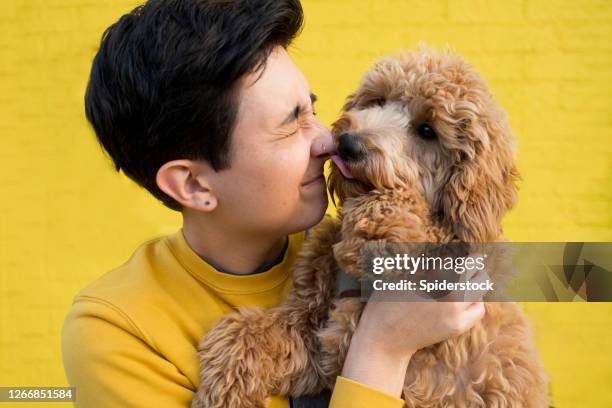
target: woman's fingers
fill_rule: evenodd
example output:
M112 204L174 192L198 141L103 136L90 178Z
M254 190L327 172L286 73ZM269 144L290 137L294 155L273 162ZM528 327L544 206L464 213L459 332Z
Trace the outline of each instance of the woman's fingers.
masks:
M465 323L466 321L467 328L466 330L474 326L485 314L485 309L484 302L480 301L478 302L469 303L464 313Z

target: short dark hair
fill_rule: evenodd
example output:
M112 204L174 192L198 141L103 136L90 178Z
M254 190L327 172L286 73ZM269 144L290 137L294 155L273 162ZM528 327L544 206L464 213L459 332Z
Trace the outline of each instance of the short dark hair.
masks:
M261 70L274 46L288 47L301 29L303 22L303 11L299 0L150 0L122 17L105 31L93 62L85 97L85 112L94 129L99 142L112 159L116 170L120 170L171 209L181 212L182 206L158 188L156 181L157 170L165 163L175 159L205 160L217 171L229 167L230 136L235 124L238 105L238 81L243 75Z

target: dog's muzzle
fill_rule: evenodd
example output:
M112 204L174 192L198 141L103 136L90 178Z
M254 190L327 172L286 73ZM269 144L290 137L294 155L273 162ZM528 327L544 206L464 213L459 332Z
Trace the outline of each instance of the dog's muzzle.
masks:
M344 133L340 135L338 142L338 153L344 161L351 162L358 161L365 157L366 152L364 147L362 144L358 135L348 133Z

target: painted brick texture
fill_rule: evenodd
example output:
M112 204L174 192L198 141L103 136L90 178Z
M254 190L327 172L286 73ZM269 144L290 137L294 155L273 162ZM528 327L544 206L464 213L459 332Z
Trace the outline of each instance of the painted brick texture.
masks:
M59 345L60 328L74 293L96 277L126 260L138 244L155 236L170 233L180 226L182 220L124 177L114 173L108 159L102 154L84 117L82 101L91 61L103 30L138 2L114 0L7 0L0 11L0 151L2 198L0 202L0 385L65 385ZM306 28L290 52L319 97L317 111L327 125L336 118L343 101L375 58L404 49L414 49L420 41L438 48L447 46L465 55L486 78L507 113L519 141L518 162L523 178L518 206L504 221L505 234L513 241L612 241L612 2L603 0L509 0L505 1L451 0L305 0ZM524 304L536 329L538 343L551 378L555 407L612 407L612 304Z

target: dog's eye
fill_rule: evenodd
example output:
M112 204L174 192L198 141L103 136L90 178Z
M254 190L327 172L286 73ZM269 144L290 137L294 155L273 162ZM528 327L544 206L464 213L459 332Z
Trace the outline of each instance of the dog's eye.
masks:
M428 124L427 123L423 123L418 127L417 132L420 137L426 140L431 140L436 139L437 135L433 128Z
M385 103L386 102L384 98L378 98L371 101L371 104L375 105L380 106L382 107Z

